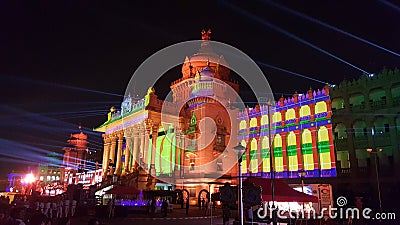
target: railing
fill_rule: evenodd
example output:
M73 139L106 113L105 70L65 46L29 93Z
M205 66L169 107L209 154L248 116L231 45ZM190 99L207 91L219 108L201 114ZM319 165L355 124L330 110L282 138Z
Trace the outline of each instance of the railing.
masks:
M374 109L378 109L383 108L386 106L386 99L381 99L383 100L374 101L370 101L370 107Z
M339 176L342 177L349 177L351 173L351 172L350 168L340 168L339 172Z
M359 105L353 105L351 106L351 110L356 112L361 111L363 111L365 108L365 104L361 104Z
M359 167L358 170L358 176L365 177L369 176L369 174L370 172L368 167Z

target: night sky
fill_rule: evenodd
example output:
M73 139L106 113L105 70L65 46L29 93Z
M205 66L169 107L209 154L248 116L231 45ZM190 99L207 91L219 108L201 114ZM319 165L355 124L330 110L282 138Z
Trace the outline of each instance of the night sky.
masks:
M296 91L304 93L309 87L320 88L326 83L337 84L344 80L358 79L364 72L377 73L384 68L393 69L400 66L400 28L400 4L393 1L253 1L179 1L146 1L141 6L131 1L117 5L88 1L15 1L1 1L0 6L0 75L1 79L0 100L0 179L5 179L5 175L12 170L26 169L27 165L35 165L44 159L40 157L47 152L60 152L71 132L77 132L79 122L88 134L91 149L102 149L101 135L90 131L106 121L106 114L111 106L120 104L127 85L135 69L150 55L163 48L178 42L199 39L201 30L211 28L213 40L224 42L240 49L259 64L277 97L282 95L289 96ZM170 82L180 76L179 69L171 71L156 90L158 94L168 90ZM370 45L317 23L325 23L393 52L389 52ZM327 52L359 68L355 68L329 56ZM282 71L282 69L304 75L313 79L301 77ZM314 18L313 22L298 14Z

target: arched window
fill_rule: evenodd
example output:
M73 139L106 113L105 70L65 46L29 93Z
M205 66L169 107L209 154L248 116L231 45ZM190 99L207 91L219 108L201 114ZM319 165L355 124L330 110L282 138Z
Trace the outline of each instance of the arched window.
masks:
M278 172L283 172L284 170L283 160L282 145L282 139L280 135L278 134L276 134L274 138L274 144L273 142L274 150L273 148L274 153L275 163L275 171Z
M349 152L347 151L337 151L336 156L337 154L337 161L340 162L341 167L342 169L346 169L350 168Z
M273 123L281 122L282 120L282 116L280 112L275 112L273 115Z
M249 133L252 134L257 132L257 118L251 118L249 123L250 123Z
M250 128L257 127L257 118L251 118L250 121Z
M303 105L302 107L301 105L300 112L300 117L310 116L311 114L310 107L307 105Z
M386 99L386 93L384 89L380 88L376 89L374 89L370 91L369 96L369 101L375 102L377 101L381 101L382 99Z
M270 158L269 149L269 140L267 136L263 136L261 142L262 160L262 172L270 172L270 161L269 156Z
M244 173L244 174L248 172L247 169L247 156L245 151L242 156L242 164L241 162L242 173ZM245 140L242 140L241 143L242 146L247 147L247 144Z
M352 107L357 106L364 106L365 102L364 95L360 93L356 93L358 94L354 94L349 97L349 103Z
M384 117L376 117L374 123L373 135L380 135L389 134L390 130L388 119Z
M240 130L247 129L247 125L246 120L241 120L239 126L239 128Z
M261 120L261 126L264 125L268 125L269 121L268 119L268 115L262 115Z
M327 128L325 126L321 126L318 131L318 146L320 165L321 169L331 169L331 164L330 149L329 136Z
M327 112L327 107L326 102L322 101L318 102L315 105L315 114L317 114Z
M257 173L258 171L258 147L257 140L254 138L253 138L250 145L251 148L249 154L250 152L250 167L249 169L251 173Z
M398 84L394 85L391 89L391 94L393 99L396 100L400 99L400 84Z
M303 160L303 164L304 170L311 171L309 170L314 170L314 163L312 145L312 139L311 132L307 129L305 129L302 134L302 148Z
M287 139L287 149L288 161L288 165L289 171L298 171L298 163L297 152L296 137L295 133L292 131L288 134Z
M345 139L347 138L347 134L345 125L342 123L338 123L340 124L337 124L334 131L335 133L335 139Z
M336 98L335 97L332 101L332 109L341 109L345 108L344 101L344 99L340 97Z
M366 137L368 132L367 131L367 127L365 122L363 121L357 120L359 121L356 121L353 125L354 136L357 138L359 138Z
M291 109L288 109L285 114L286 125L295 123L296 116L295 111L292 107Z

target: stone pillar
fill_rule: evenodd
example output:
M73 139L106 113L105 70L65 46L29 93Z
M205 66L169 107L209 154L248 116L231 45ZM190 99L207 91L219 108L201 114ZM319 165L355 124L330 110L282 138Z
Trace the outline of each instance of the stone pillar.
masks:
M146 129L141 129L139 134L140 136L140 142L141 140L139 151L139 155L141 155L141 161L139 158L140 166L144 169L146 169L146 160L147 154L145 146Z
M156 145L158 134L158 126L153 126L152 131L152 146L151 161L150 170L150 174L154 176L156 173L155 165L156 151Z
M121 174L122 166L122 155L123 139L123 135L124 137L123 131L122 131L118 133L118 146L116 164L116 170L114 174L119 175Z
M282 151L283 165L283 169L284 173L290 174L289 173L289 169L287 165L288 165L287 152L287 134L288 133L284 132L282 134L281 132L282 147Z
M318 171L318 176L320 175L319 164L319 154L317 146L318 145L317 138L317 131L315 127L314 127L310 129L312 138L312 147L314 163L314 176L315 174L316 176L315 171Z
M109 155L109 157L108 162L111 158L111 161L114 165L115 163L115 154L116 146L117 136L115 134L111 134L111 147Z
M181 168L181 165L179 164L178 163L181 152L181 147L179 141L180 143L180 134L176 132L178 128L175 128L175 134L176 140L174 148L175 150L175 162L174 171L175 177L179 177L179 172Z
M131 140L132 130L129 128L125 130L126 139L125 156L124 168L123 175L127 174L130 170L130 157L132 149L131 146L132 145Z
M134 138L133 148L132 159L132 165L135 169L136 168L138 167L139 157L138 158L139 152L139 134L137 130L135 130L133 134Z
M169 164L170 170L170 176L173 176L174 171L176 162L175 160L176 158L176 143L174 146L173 141L174 136L171 135L172 140L171 138L170 142L171 146L170 156L169 160L170 159L169 163L170 165ZM173 158L173 152L175 152L175 158ZM175 138L176 140L176 135Z
M336 170L336 158L334 149L334 145L333 138L331 138L329 139L330 149L330 156L331 164L331 168L335 168ZM333 137L332 126L331 124L327 125L326 124L326 129L327 127L329 137Z
M102 169L103 173L103 177L104 179L107 175L107 170L109 165L108 164L110 152L111 142L110 144L111 140L109 136L110 135L103 134L104 147L103 154Z
M143 153L144 169L149 170L148 159L149 148L150 134L150 130L147 128L146 127L143 131L143 144L144 144L142 148Z
M302 152L302 147L301 136L301 132L297 130L294 131L296 138L296 142L297 154L298 166L298 170L300 171L304 169L304 160Z
M181 177L184 178L185 172L185 148L186 150L185 136L186 135L182 134L180 136L181 143L180 146L181 152L180 150L181 157L181 161L180 165L181 169L180 168L181 173Z

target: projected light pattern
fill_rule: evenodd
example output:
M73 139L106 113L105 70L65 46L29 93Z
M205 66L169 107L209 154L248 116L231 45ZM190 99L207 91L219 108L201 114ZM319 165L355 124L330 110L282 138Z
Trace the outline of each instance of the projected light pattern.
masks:
M333 141L330 99L329 94L329 88L327 85L321 90L314 91L310 89L306 94L294 94L292 98L280 98L276 105L271 106L269 110L267 105L258 105L253 109L248 109L239 113L239 126L238 139L247 149L242 158L242 171L246 176L253 175L270 177L270 154L269 139L268 135L271 134L271 145L273 153L273 159L275 175L278 178L299 178L299 171L304 169L306 173L306 177L331 177L336 176L336 166Z

